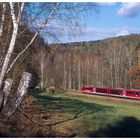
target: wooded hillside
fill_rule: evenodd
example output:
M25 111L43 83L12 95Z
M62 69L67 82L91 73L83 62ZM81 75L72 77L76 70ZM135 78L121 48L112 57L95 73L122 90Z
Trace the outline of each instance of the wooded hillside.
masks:
M38 70L40 76L42 88L50 87L49 86L54 84L57 88L66 89L81 89L81 85L92 85L112 87L129 88L140 88L140 66L138 63L138 52L140 48L140 35L129 35L127 36L117 37L103 40L84 42L80 42L60 44L55 44L47 46L49 53L46 54L44 50L41 50L37 52L38 57L37 61L39 61Z

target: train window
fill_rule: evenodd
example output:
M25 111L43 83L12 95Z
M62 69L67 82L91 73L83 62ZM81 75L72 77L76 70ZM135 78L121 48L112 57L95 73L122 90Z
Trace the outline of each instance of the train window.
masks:
M136 94L136 92L128 91L127 94Z
M128 94L136 95L140 95L140 92L130 91L125 92Z
M122 93L122 91L120 90L110 90L110 94L112 94L121 95Z
M94 88L85 88L85 90L92 90Z
M136 92L135 94L140 96L140 92Z
M97 88L96 87L96 92L105 93L107 93L107 89Z

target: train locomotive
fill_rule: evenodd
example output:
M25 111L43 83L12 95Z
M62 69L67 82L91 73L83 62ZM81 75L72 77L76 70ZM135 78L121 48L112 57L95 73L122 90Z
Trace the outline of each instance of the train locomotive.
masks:
M140 90L136 89L131 89L115 88L104 87L94 86L83 86L82 89L82 93L91 94L102 95L109 96L127 98L135 98L133 99L137 98L140 99Z

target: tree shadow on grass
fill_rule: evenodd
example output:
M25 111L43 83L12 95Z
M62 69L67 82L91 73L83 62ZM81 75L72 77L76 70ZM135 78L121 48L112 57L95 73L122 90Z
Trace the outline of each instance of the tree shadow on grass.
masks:
M90 137L118 137L116 138L122 137L126 138L133 137L140 137L140 121L138 120L134 117L124 117L122 120L111 126L105 127L107 128L102 128L95 132L94 133L90 133L89 136Z
M0 138L5 138L10 137L8 135L4 133L0 133Z
M49 109L53 109L62 113L70 113L74 114L80 111L81 112L85 114L87 113L104 112L102 113L110 111L112 112L112 111L116 112L115 111L114 107L106 106L107 105L102 105L95 103L90 103L81 101L77 99L72 99L65 97L46 96L43 96L38 94L36 97L37 97L37 100L38 104L42 105L44 107Z
M46 95L42 95L38 94L39 95L36 95L37 100L37 104L41 105L44 108L52 111L52 114L58 112L60 115L62 112L63 116L63 119L59 120L60 119L56 120L50 124L45 125L46 126L53 126L75 120L75 119L80 118L85 116L94 115L97 113L102 113L103 115L108 112L115 112L115 108L110 106L102 105L95 103L90 103L78 100L79 99L74 99L66 97L58 96L60 97ZM71 114L71 118L69 115L69 117L65 116L66 113ZM74 136L78 134L73 133L75 134ZM88 126L83 126L86 127ZM44 124L43 126L44 128ZM74 128L73 129L74 131Z

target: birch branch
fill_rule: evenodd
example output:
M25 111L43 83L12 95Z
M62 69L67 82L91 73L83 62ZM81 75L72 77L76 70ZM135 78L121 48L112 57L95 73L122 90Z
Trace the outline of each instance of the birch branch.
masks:
M42 24L39 30L37 31L39 32L36 32L32 39L29 43L25 48L25 49L21 51L13 61L9 67L9 68L6 73L8 73L11 69L20 56L26 51L33 42L35 39L37 35L38 35L45 25L47 25L51 18L53 14L56 10L59 4L58 2L56 5L57 6L55 6L46 20L46 22Z
M11 69L20 56L24 53L33 42L38 34L39 33L36 33L30 42L25 48L25 49L21 51L13 61L11 65L10 64L9 68L6 73L8 73Z
M21 5L21 8L19 8L19 11L17 19L17 23L18 25L21 20L22 12L25 4L24 1Z

